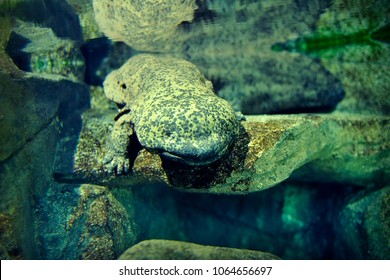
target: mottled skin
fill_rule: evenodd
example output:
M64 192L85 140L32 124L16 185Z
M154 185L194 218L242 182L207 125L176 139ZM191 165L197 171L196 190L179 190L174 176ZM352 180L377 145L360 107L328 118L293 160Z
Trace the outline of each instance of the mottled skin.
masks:
M181 59L143 54L129 59L121 68L110 73L104 83L105 95L111 100L123 106L116 118L104 163L107 171L119 174L128 172L130 165L128 157L128 149L131 149L130 136L135 133L141 145L149 151L180 162L191 165L201 165L211 163L222 157L227 151L239 132L239 118L229 104L214 93L212 85L193 64Z

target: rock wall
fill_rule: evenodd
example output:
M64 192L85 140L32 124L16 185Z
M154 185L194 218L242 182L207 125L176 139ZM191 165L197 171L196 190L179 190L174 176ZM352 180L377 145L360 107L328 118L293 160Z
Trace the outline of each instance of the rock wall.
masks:
M5 258L39 258L38 248L34 239L34 206L53 184L52 175L55 159L55 153L64 125L69 127L69 122L64 111L69 105L80 116L81 111L88 106L88 89L84 85L72 82L61 77L41 76L30 74L20 71L13 66L11 60L2 54L0 59L7 68L2 68L1 79L1 111L2 115L1 122L1 157L0 170L1 192L1 212L8 229L3 233L6 237L9 231L14 232L10 235L14 238L14 248L9 248L5 239ZM80 120L78 124L72 123L74 131L81 127ZM11 73L7 73L4 69L13 69ZM72 116L71 121L76 120Z

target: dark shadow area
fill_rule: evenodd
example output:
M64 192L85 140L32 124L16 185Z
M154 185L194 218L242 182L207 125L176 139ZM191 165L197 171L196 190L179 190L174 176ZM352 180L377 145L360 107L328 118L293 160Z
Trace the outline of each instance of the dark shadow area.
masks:
M177 192L160 185L133 188L136 206L136 217L140 232L138 241L149 239L166 239L186 241L200 244L266 251L277 255L285 259L337 259L345 257L345 251L351 250L341 244L336 230L339 225L338 214L345 206L349 198L359 192L360 188L328 184L304 185L293 185L286 182L268 190L243 196L232 196L186 193ZM349 254L348 258L357 258L353 254Z
M250 141L249 136L241 124L240 125L240 137L231 145L229 152L220 159L210 164L202 166L192 166L166 159L162 156L162 165L168 177L169 183L180 188L207 188L213 185L223 183L230 175L234 171L238 171L243 169L244 163L248 149L248 144Z
M128 149L128 155L130 162L130 171L133 168L135 160L136 159L138 155L140 150L143 149L143 148L138 139L135 133L130 136L130 145L131 149Z
M390 24L387 24L372 33L371 36L372 39L383 42L389 44L390 44Z
M253 93L244 99L241 105L243 114L253 115L258 114L275 114L318 113L331 112L344 97L345 93L343 86L340 81L321 65L319 61L301 56L292 59L283 73L271 63L264 62L263 75L268 78L258 86L255 78L248 80L246 84L253 88Z
M336 109L338 103L344 98L345 94L344 89L340 88L331 93L326 90L322 91L318 91L316 96L305 94L305 89L295 93L291 92L287 94L295 97L285 102L276 95L266 93L246 99L242 104L242 109L244 114L252 115L261 114L290 114L313 113L329 113ZM309 93L312 89L308 88L307 90Z
M79 139L82 127L82 120L81 116L83 112L90 108L90 97L89 88L85 86L81 87L79 92L73 92L69 87L68 96L61 100L58 111L58 116L62 124L60 131L60 137L56 152L55 168L52 174L61 173L69 173L73 171L74 163L74 156L76 152Z
M187 31L191 31L194 25L195 26L196 26L201 23L209 24L213 22L218 16L218 14L214 11L209 9L207 6L206 2L201 0L197 0L195 1L197 8L194 12L194 17L192 21L191 22L185 21L180 23L179 28L184 30Z
M30 72L31 68L30 64L31 54L24 52L23 53L23 48L27 46L31 41L28 39L14 32L12 32L5 50L10 57L18 68L23 71Z
M108 38L104 37L102 38L98 38L89 40L82 45L80 49L85 59L86 65L84 82L91 85L102 86L103 84L103 79L96 74L97 70L100 66L102 62L106 57L108 55L111 44L111 42Z
M51 28L56 35L61 38L70 39L79 42L83 42L83 36L78 16L70 5L66 1L52 0L30 0L28 1L18 1L13 9L10 10L14 16L24 21L39 25L43 27Z
M132 56L137 54L137 51L133 50L132 48L121 42L113 42L106 37L102 37L100 38L90 39L83 44L80 49L85 59L86 65L84 80L88 85L102 86L106 77L111 71L119 68Z

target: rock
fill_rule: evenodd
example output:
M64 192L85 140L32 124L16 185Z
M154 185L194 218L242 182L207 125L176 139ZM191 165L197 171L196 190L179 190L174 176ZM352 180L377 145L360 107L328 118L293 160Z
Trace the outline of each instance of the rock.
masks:
M76 252L80 254L77 258L86 259L116 259L122 251L130 244L134 244L136 233L134 230L134 225L132 219L128 214L125 209L113 196L105 187L86 185L82 185L79 190L80 194L79 204L77 206L68 218L68 230L77 232L81 226L81 233L78 244L82 248L77 248Z
M20 70L41 74L51 74L60 75L68 79L75 81L83 81L85 68L84 58L77 43L68 39L63 39L56 36L53 31L49 28L36 27L26 23L20 22L13 30L6 48L6 50Z
M341 258L366 259L390 259L390 224L389 220L390 208L390 187L388 186L381 189L369 192L362 192L350 198L348 202L339 214L336 224L336 233L338 242L335 245L335 251L339 254Z
M81 127L80 114L88 106L89 92L86 86L55 75L41 75L20 71L13 63L1 47L0 50L0 128L0 194L0 215L5 224L1 231L0 246L5 258L18 259L30 259L39 258L38 240L34 238L35 228L34 207L38 199L43 197L53 182L52 177L54 166L57 144L63 133L78 133Z
M0 241L2 246L7 253L7 258L16 259L34 259L39 258L38 242L34 237L35 228L33 214L34 216L34 205L39 198L45 194L52 181L52 171L54 162L56 143L59 137L58 129L59 125L57 120L53 119L48 125L38 132L6 159L0 162L0 215L2 218L1 224L5 227L2 227Z
M111 193L108 189L102 186L91 185L71 186L61 185L63 186L54 186L40 202L36 209L36 215L38 234L41 243L39 248L44 259L115 259L129 246L133 245L136 235L136 228L134 222L134 218Z
M258 251L210 246L199 245L192 243L167 240L147 240L141 242L126 250L119 258L121 260L179 260L230 260L234 259L237 260L275 260L280 259L276 256L269 253Z
M84 41L91 39L96 38L103 36L102 32L99 30L99 26L96 22L93 11L93 6L92 4L93 0L68 0L67 2L72 6L79 19L80 24L82 28L82 30Z
M22 253L20 240L18 240L18 236L15 234L13 220L15 216L10 213L1 213L0 216L0 259L3 260L21 259L25 256Z
M244 130L228 155L215 163L206 166L194 167L165 161L142 149L134 163L133 172L126 176L109 176L103 172L102 161L105 153L103 144L108 138L110 113L106 118L89 117L86 113L75 162L75 173L59 175L59 180L69 180L81 178L87 182L98 182L112 186L131 185L137 182L160 181L180 190L211 193L244 194L267 189L289 178L300 181L350 183L366 187L383 184L389 177L389 121L388 117L372 116L364 116L344 114L323 115L249 116L243 124Z
M68 1L48 0L35 0L27 1L23 0L19 1L17 0L12 3L9 8L8 13L14 17L25 22L29 22L33 25L49 28L53 30L57 37L66 39L65 38L78 42L82 42L83 38L81 29L78 17L73 9L68 3Z
M0 28L2 31L0 35L0 48L2 52L4 48L7 42L8 42L9 36L12 30L13 24L11 17L2 15L0 18Z
M14 152L19 149L36 134L47 126L58 116L66 127L70 126L75 130L80 122L80 117L81 111L85 110L89 104L89 90L86 85L73 81L61 76L44 73L27 73L19 70L7 54L1 48L0 53L0 65L2 66L0 74L0 87L2 94L0 97L2 114L0 120L1 128L2 126L0 141L1 146L0 151L0 162L4 160ZM52 32L48 29L38 29L35 30L41 30L45 34ZM28 30L24 30L23 34Z
M0 78L1 80L0 86L3 94L0 96L2 117L0 120L2 126L0 141L1 146L0 151L0 162L6 159L13 153L19 149L36 134L47 126L58 116L63 119L63 123L74 122L70 125L76 126L75 120L72 114L68 114L70 110L81 112L88 106L88 101L89 95L88 88L84 85L70 81L59 76L39 75L17 72L18 77L13 77L1 74ZM19 115L14 113L19 111Z

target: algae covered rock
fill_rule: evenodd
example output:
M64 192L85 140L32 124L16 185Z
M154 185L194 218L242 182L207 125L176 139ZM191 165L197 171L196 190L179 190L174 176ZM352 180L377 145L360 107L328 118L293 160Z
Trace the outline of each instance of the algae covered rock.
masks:
M84 41L95 38L99 38L103 35L98 26L95 19L93 10L93 6L92 4L93 0L68 0L67 2L72 6L78 17L82 30Z
M227 260L231 259L240 260L275 260L280 259L276 256L269 253L258 251L221 247L200 245L192 243L167 240L146 240L135 245L124 252L119 258L121 260L147 260L145 259L154 260Z
M57 37L53 30L48 28L32 26L26 23L20 22L13 30L8 43L6 50L18 67L22 70L39 74L49 74L60 75L65 78L77 81L83 81L85 66L84 58L80 50L78 43L72 40Z
M48 0L12 0L0 1L0 15L4 13L24 22L29 22L31 26L38 26L52 29L58 38L67 38L74 41L81 42L83 38L80 24L76 13L68 3L68 1Z
M126 248L134 243L137 233L136 225L134 223L134 212L123 206L106 187L86 184L80 185L68 185L54 185L46 194L45 199L42 199L36 206L36 211L35 216L37 232L36 234L39 241L40 258L47 259L87 259L91 260L106 259L116 259ZM130 199L127 203L133 203Z
M338 242L335 250L340 254L341 258L368 259L389 259L390 255L390 222L389 218L390 212L390 187L388 186L372 192L359 193L351 198L339 214L336 224L336 233L338 237ZM344 246L344 250L337 250L340 245Z
M82 185L79 190L80 194L80 198L79 203L69 217L68 222L68 231L77 231L77 227L81 227L81 231L79 237L79 254L78 258L85 259L115 259L125 247L134 242L136 232L135 231L132 219L124 208L105 187L89 185Z

